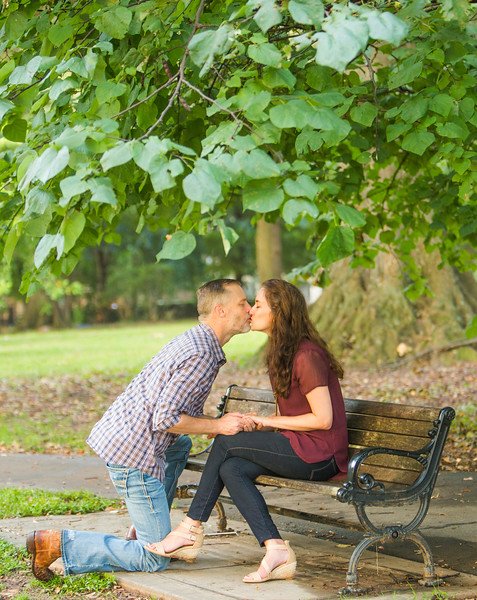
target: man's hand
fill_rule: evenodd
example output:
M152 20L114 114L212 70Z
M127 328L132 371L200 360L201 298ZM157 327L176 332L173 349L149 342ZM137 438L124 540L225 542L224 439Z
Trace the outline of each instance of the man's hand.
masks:
M252 431L256 428L254 422L251 418L240 413L228 413L217 420L218 428L218 433L225 435L233 435L242 431Z

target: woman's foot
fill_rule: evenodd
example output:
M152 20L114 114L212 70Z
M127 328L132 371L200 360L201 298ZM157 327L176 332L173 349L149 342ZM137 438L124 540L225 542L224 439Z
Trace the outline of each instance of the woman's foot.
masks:
M281 542L274 540L266 545L266 554L260 565L258 570L245 576L242 580L246 583L259 583L271 580L289 579L294 576L296 569L296 557L294 552L289 545L289 541Z
M174 558L190 562L194 561L203 543L204 533L202 525L198 522L186 517L183 521L160 542L144 546L149 551L167 558Z

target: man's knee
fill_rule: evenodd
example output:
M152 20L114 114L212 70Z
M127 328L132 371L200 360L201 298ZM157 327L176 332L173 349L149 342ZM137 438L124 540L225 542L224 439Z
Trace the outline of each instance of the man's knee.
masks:
M192 447L192 442L191 438L187 435L180 435L178 439L176 440L175 445L177 449L186 452L188 455Z

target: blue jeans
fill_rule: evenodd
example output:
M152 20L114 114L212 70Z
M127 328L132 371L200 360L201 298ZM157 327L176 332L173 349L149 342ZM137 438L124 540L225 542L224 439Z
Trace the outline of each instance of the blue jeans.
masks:
M253 432L241 432L234 435L218 435L214 442L197 490L187 515L194 520L207 521L216 502L225 485L234 503L249 525L260 544L269 539L277 539L281 537L271 518L264 499L253 482L260 475L276 475L293 479L303 479L317 481L324 481L336 475L338 471L334 457L320 462L306 463L294 452L288 439L282 434L272 431L255 431Z
M166 462L165 477L163 482L137 469L110 464L107 465L110 477L119 495L125 502L131 519L136 529L137 540L128 541L108 534L70 530L63 530L61 536L61 551L66 575L93 572L132 571L154 572L163 570L168 566L169 560L145 550L144 545L163 539L171 531L170 516L170 508L174 497L178 479L185 466L191 446L191 439L187 436L179 436L174 444L170 446L166 453Z

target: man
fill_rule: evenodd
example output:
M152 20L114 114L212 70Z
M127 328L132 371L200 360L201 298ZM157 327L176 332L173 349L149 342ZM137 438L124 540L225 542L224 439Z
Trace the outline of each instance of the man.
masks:
M186 463L191 443L184 433L232 435L240 431L254 429L252 419L238 413L230 413L218 419L203 418L203 407L220 367L226 362L222 347L232 336L250 331L249 304L240 283L231 279L218 279L205 284L197 291L199 324L169 342L137 375L96 424L87 440L92 449L104 460L119 496L124 500L136 531L137 540L124 540L108 534L70 530L40 530L30 533L27 539L27 550L32 556L32 571L36 578L45 581L54 577L49 567L61 555L65 568L65 574L105 571L161 571L167 567L169 560L147 551L144 546L165 537L170 530L170 509L178 478Z

